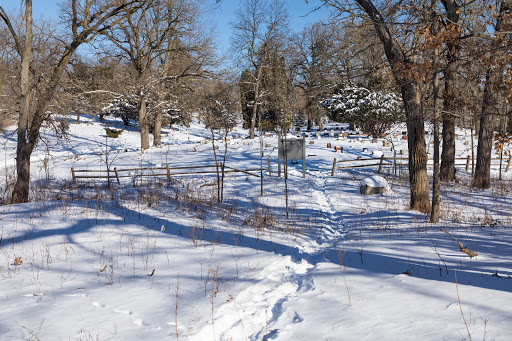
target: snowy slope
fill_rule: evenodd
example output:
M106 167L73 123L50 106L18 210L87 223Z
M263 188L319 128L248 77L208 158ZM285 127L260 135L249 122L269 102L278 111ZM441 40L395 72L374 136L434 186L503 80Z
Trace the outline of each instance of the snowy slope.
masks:
M211 135L199 124L164 131L163 145L140 154L137 130L128 128L118 140L105 140L103 126L122 127L117 121L101 123L90 117L80 124L71 124L69 140L55 138L50 130L45 133L47 144L40 144L33 158L34 203L0 207L0 304L0 340L405 340L469 340L509 340L512 333L512 249L511 173L489 190L471 190L464 166L458 167L459 183L442 185L441 224L428 225L428 216L407 209L408 193L406 169L394 178L389 165L383 171L393 190L381 195L363 196L358 193L362 178L376 174L377 167L338 171L330 177L333 159L346 160L370 156L373 150L392 156L392 150L381 143L357 138L307 137L307 179L302 178L302 164L290 165L289 191L290 217L285 217L284 180L277 178L277 138L264 137L265 155L271 158L274 176L264 178L264 195L260 197L260 179L246 175L228 175L224 204L214 202L213 176L183 177L169 185L162 181L133 187L131 179L125 179L109 193L103 183L70 185L71 169L105 169L105 150L117 168L148 166L204 164L212 162ZM245 132L239 128L228 143L227 165L246 169L259 167L259 141L243 139ZM15 142L11 131L3 134L0 188L4 188L14 165ZM451 233L479 255L472 259L460 251L455 240L439 228ZM460 156L467 156L466 132L460 132L457 144ZM397 150L406 149L406 142L398 137L393 142ZM335 153L334 145L343 146L344 153ZM49 177L50 186L41 181Z

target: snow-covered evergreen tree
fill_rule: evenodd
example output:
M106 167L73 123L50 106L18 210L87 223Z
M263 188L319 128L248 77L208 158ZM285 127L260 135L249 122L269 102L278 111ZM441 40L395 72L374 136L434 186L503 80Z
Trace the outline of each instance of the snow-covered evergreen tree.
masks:
M354 123L361 127L362 131L375 137L379 137L387 131L393 123L404 119L403 105L400 96L394 93L387 93L375 91L371 91L363 87L349 86L341 88L332 97L321 102L321 103L328 111L328 115L331 120L338 122Z

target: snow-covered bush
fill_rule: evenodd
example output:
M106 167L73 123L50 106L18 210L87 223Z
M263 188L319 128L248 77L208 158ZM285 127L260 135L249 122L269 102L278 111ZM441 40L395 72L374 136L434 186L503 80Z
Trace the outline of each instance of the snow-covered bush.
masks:
M124 130L122 129L117 129L105 127L104 129L105 129L107 137L112 138L118 138Z
M131 120L138 120L138 115L137 100L133 99L126 96L119 96L110 101L102 110L101 116L105 116L112 115L116 117L120 117L125 125L129 125Z
M178 104L177 101L167 101L163 106L162 110L162 114L163 124L168 125L171 127L174 125L179 124L186 126L189 126L191 121L191 117L190 113Z
M397 94L372 91L362 87L354 87L343 87L329 98L321 102L321 105L325 107L328 111L328 115L331 120L338 122L354 123L361 127L362 131L375 137L379 137L387 131L393 123L404 119L403 105L401 99Z

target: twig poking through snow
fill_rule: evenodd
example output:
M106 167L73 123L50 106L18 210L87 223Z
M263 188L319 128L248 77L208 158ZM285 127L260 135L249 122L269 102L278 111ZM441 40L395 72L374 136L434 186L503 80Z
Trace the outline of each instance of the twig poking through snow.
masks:
M459 306L463 320L465 324L470 341L472 340L471 337L471 333L470 335L469 329L464 316L461 305L460 298L459 294L458 287L457 279L456 270L454 270L455 276L455 281L457 293L458 300Z

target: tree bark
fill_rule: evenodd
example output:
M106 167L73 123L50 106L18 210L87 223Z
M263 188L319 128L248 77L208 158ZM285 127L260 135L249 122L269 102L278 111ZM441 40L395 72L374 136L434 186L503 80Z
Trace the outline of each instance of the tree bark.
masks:
M441 161L440 179L444 182L450 182L455 180L455 150L455 116L450 112L446 111L443 115L442 135L443 139Z
M153 146L157 147L161 145L161 137L162 117L162 112L157 107L157 110L155 114L154 125L154 131L153 136L154 134Z
M261 62L258 68L256 79L254 87L254 100L252 113L251 122L249 133L250 135L250 139L254 139L255 133L255 128L257 115L258 107L258 102L260 94L260 86L262 74L262 71L263 67Z
M28 202L29 195L30 175L30 157L34 146L30 144L30 140L27 140L27 135L31 118L31 113L29 86L30 82L29 71L32 58L33 36L32 0L25 0L25 44L23 48L21 59L21 98L20 113L18 122L17 145L16 159L17 179L12 194L12 203L21 203Z
M460 35L459 31L456 26L459 20L459 11L460 7L455 0L443 0L443 4L447 12L448 28L456 27L450 30L455 36L448 35L447 48L447 65L445 71L444 106L443 123L443 128L442 132L443 140L441 160L441 181L450 182L455 180L455 113L457 109L456 102L456 96L457 70L459 62L459 58L460 44L458 40Z
M414 65L407 57L401 46L397 40L393 38L389 29L382 16L378 11L370 0L356 0L372 21L377 34L383 46L388 61L392 69L393 75L395 80L400 87L405 108L408 134L410 195L410 208L425 213L430 213L429 188L429 183L426 166L427 162L423 110L421 98L421 94L416 83L411 79L407 75Z
M439 94L439 73L436 68L434 75L433 83L434 115L433 119L434 137L434 147L433 164L434 162L433 177L432 202L431 213L429 220L430 223L439 223L440 203L440 175L439 152L440 143L439 138L439 101L440 103ZM435 48L433 61L433 65L437 68L439 51Z
M477 160L472 185L475 187L485 189L490 187L490 170L492 149L493 127L494 117L498 112L498 89L502 84L502 76L503 68L499 67L494 56L490 59L490 66L487 71L480 119L479 136L477 148ZM512 0L502 0L499 13L495 29L496 36L492 45L496 48L504 44L505 34L509 38L512 27ZM499 33L506 32L502 34Z
M141 140L141 150L149 149L150 146L149 141L149 123L145 97L142 90L140 90L139 97L139 124Z
M476 165L472 185L478 188L485 189L490 187L490 174L491 158L493 142L493 127L494 117L497 112L497 99L493 89L499 80L499 76L491 69L487 70L482 107L482 111L480 117L480 125L477 152Z
M404 102L407 118L408 143L409 153L409 169L410 191L410 208L425 213L429 213L431 208L429 198L429 183L427 171L427 158L425 136L423 111L420 92L417 88L416 84L410 83L401 84L402 95Z

